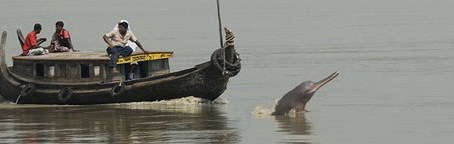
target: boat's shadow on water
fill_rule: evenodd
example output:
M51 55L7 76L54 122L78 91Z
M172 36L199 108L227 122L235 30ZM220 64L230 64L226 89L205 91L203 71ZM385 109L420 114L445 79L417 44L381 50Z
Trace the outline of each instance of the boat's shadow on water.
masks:
M7 104L0 107L0 130L2 133L0 136L0 143L27 143L31 142L36 143L132 143L136 142L155 143L172 143L179 142L202 143L237 143L239 139L237 130L228 126L228 119L224 114L218 110L220 106L212 105L174 105L150 103L134 103L132 104L104 105L90 106L63 106L21 105Z

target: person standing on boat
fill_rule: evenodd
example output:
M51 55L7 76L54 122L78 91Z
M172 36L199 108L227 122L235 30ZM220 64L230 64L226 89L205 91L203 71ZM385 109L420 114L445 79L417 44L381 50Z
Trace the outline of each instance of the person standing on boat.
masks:
M47 53L47 51L41 46L38 45L47 40L45 39L47 38L39 38L38 40L37 34L41 33L42 27L39 23L35 23L33 31L29 32L26 37L24 41L24 43L22 47L23 53L22 52L21 56L25 56L42 55Z
M108 48L106 50L109 55L110 53L110 60L109 64L112 69L112 72L117 73L119 72L116 67L116 64L120 55L125 56L129 56L133 51L131 47L127 46L126 45L128 40L129 40L135 43L141 50L145 52L141 44L135 36L131 31L128 31L128 23L126 22L122 22L118 23L118 30L114 30L108 33L103 36L104 41L108 44Z
M52 37L51 46L50 50L54 50L54 52L67 52L74 51L70 36L69 31L68 31L62 27L64 27L64 23L61 21L57 21L55 25L56 30Z

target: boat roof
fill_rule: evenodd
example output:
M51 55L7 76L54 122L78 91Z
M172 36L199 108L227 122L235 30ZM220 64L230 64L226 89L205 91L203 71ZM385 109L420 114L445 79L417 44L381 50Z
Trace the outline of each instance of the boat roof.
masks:
M13 56L12 59L14 60L37 61L106 61L110 60L109 56L108 55L105 51L81 51L77 52L65 52L49 53L44 55L28 56ZM169 58L173 56L173 52L159 51L155 51L157 52L150 52L146 54L142 52L136 53L130 56L124 57L119 58L118 63L118 64L134 62L160 59Z

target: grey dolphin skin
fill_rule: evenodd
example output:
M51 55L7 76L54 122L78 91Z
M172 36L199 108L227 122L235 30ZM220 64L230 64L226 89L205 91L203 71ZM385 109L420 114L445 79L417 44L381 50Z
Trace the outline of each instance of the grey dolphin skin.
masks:
M317 90L330 81L339 75L339 71L336 71L336 72L318 82L306 81L297 86L286 94L279 100L277 106L276 104L275 111L271 114L274 115L284 115L290 111L291 109L295 109L295 111L299 112L305 110L305 107L308 101L310 100Z

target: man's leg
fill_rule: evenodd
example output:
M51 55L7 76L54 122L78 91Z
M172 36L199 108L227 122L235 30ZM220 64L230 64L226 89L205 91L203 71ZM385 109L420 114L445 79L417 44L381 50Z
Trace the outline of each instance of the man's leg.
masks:
M50 52L48 53L51 53L55 51L55 46L54 45L50 45L45 48Z
M122 48L120 48L122 49L118 51L120 55L124 56L128 56L131 55L131 54L133 51L131 47L127 46Z
M35 53L35 49L30 49L27 55L27 56L31 56L35 55L36 51Z
M112 48L107 48L106 50L109 55L110 53L110 57L109 66L112 68L116 68L116 64L118 60L119 56L119 53L117 49L118 48L117 46Z
M61 46L57 48L57 51L60 52L69 52L72 50L70 49L69 48L64 46Z
M35 48L37 49L33 49L29 50L29 54L27 55L32 56L37 55L41 55L45 54L45 52L43 48Z

